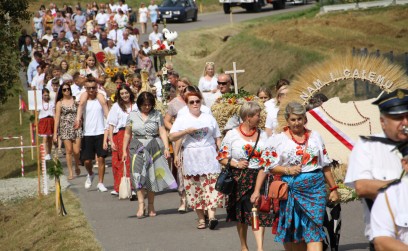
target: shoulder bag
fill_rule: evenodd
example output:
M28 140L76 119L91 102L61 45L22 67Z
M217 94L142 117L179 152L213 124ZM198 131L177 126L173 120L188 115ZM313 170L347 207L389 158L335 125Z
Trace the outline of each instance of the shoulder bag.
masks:
M215 189L220 192L226 195L230 195L232 192L234 184L234 179L232 173L230 169L231 167L230 163L231 161L231 156L228 160L227 165L222 170L218 177L215 185ZM258 143L260 136L260 131L258 128L258 135L253 150L249 156L248 160L249 162L252 157L255 149Z
M268 196L273 199L283 200L287 200L288 196L288 183L287 183L283 181L273 181L270 186ZM307 150L308 146L308 141L307 141L305 146L304 153L303 152L301 163L303 162L303 158Z
M121 181L119 187L119 199L128 199L132 197L131 192L131 186L130 179L131 178L127 177L127 173L126 162L123 162L123 176L121 177Z

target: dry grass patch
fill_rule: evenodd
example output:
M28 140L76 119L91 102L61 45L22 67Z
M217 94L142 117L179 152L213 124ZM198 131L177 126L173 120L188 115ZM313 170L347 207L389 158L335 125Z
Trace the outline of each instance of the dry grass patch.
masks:
M68 215L63 217L56 215L54 203L55 199L54 194L39 199L35 198L9 204L5 205L0 204L0 246L2 250L101 250L101 247L94 237L93 233L82 212L80 206L78 199L69 191L63 193L63 195Z

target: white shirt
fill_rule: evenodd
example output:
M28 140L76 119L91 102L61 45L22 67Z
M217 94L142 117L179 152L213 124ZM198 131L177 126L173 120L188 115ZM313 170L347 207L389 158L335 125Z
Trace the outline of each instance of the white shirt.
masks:
M50 92L52 91L52 80L55 78L50 79L47 83L46 86L46 88L51 91ZM62 78L59 78L59 82L60 86L64 83L63 82Z
M98 13L95 18L95 21L96 19L98 25L104 25L108 22L106 21L109 21L109 14L105 13Z
M381 180L386 181L399 178L402 171L401 159L396 153L391 151L396 147L391 145L387 145L379 142L375 142L359 140L353 148L349 158L349 163L344 184L355 189L355 181L364 179L373 180ZM365 234L368 239L372 241L372 234L370 220L370 213L365 200L362 200L363 204L365 222L366 226L365 230ZM384 133L376 136L385 137Z
M123 39L123 34L122 36L123 31L119 29L114 29L110 30L107 37L108 37L108 38L113 40L116 45L117 43L117 42Z
M39 111L39 117L37 118L41 119L49 116L54 117L54 110L55 112L54 102L52 102L51 99L48 103L42 102L41 106L38 107Z
M136 103L132 104L128 109L127 107L127 112L124 112L117 102L115 103L114 103L110 110L107 118L107 122L108 124L114 126L113 133L117 133L118 132L120 128L126 127L126 123L128 116L131 111L136 111L138 110L137 105Z
M31 88L35 88L37 90L42 90L44 87L44 81L45 73L43 73L39 75L38 76L38 72L37 75L35 75L31 83Z
M72 95L73 96L75 97L75 101L78 102L79 102L80 98L80 96L82 89L86 89L81 86L76 85L78 84L75 84L75 83L71 85L71 89Z
M400 241L408 245L408 210L407 212L408 204L408 176L406 175L399 184L390 186L385 192L379 193L376 199L371 212L371 218L372 236L373 238L381 236L387 237L391 237ZM395 223L397 227L399 238L396 237L394 225L392 218L385 199L385 194L386 193L389 201L390 207L395 219Z
M155 45L156 44L158 40L163 41L163 34L159 32L155 33L156 32L152 32L149 34L149 38L148 38L152 45Z
M278 134L270 137L266 142L266 150L263 152L262 157L265 161L264 166L266 170L272 169L278 166L285 166L285 167L301 165L301 172L311 172L322 168L326 166L330 165L331 161L328 155L323 141L320 135L315 131L311 131L308 141L306 151L310 157L306 159L304 153L306 146L305 144L299 145L296 143L284 132ZM267 162L271 164L266 164Z
M117 43L117 48L119 49L119 53L129 55L129 54L133 54L133 50L136 49L138 50L138 47L136 43L135 44L135 40L127 38L129 39L125 40L122 40Z
M84 116L83 131L83 135L86 136L92 136L103 135L105 130L104 115L102 106L98 100L97 98L96 98L92 100L88 99L86 103L86 107L84 112Z
M199 129L193 133L185 136L182 144L184 148L183 153L183 173L186 175L199 175L213 173L211 174L219 173L220 169L218 161L216 160L217 152L216 153L215 138L221 137L221 134L217 122L213 116L202 112L198 118L189 113L181 117L177 117L169 133L179 132L191 127Z

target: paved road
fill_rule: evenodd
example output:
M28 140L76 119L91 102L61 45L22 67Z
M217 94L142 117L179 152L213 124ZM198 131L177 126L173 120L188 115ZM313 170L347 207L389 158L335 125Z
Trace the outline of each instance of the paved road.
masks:
M98 239L105 250L164 250L168 251L185 250L240 250L239 241L234 223L225 223L226 213L224 209L218 210L217 216L220 220L219 227L213 231L208 229L202 230L196 229L196 214L192 211L185 214L179 214L176 209L178 205L178 193L169 191L157 194L155 205L158 216L139 219L135 217L138 204L137 201L121 200L107 192L103 193L96 191L96 178L90 191L83 188L86 176L82 175L72 181L71 190L79 197L84 212ZM368 250L363 233L362 208L359 201L343 205L342 211L343 223L340 245L340 250ZM265 250L283 250L282 245L274 243L270 228L267 228L265 236ZM112 189L113 180L111 170L107 168L105 183L108 189ZM251 231L248 236L250 250L254 250L256 246Z

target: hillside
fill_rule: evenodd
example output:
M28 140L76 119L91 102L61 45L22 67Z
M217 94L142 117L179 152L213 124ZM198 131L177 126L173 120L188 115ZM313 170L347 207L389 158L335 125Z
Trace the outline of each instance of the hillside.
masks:
M179 54L174 58L173 62L182 75L189 77L196 84L202 72L205 62L211 61L215 63L217 72L228 70L232 69L232 61L237 62L238 69L245 69L245 73L238 75L239 85L249 91L255 92L260 85L271 86L280 78L294 79L295 74L309 65L323 60L331 56L351 53L353 48L368 48L369 52L379 49L381 53L393 51L395 55L401 55L408 50L408 29L405 24L408 19L408 6L393 7L319 15L317 7L307 11L280 15L259 19L232 26L218 27L181 34L177 42Z

